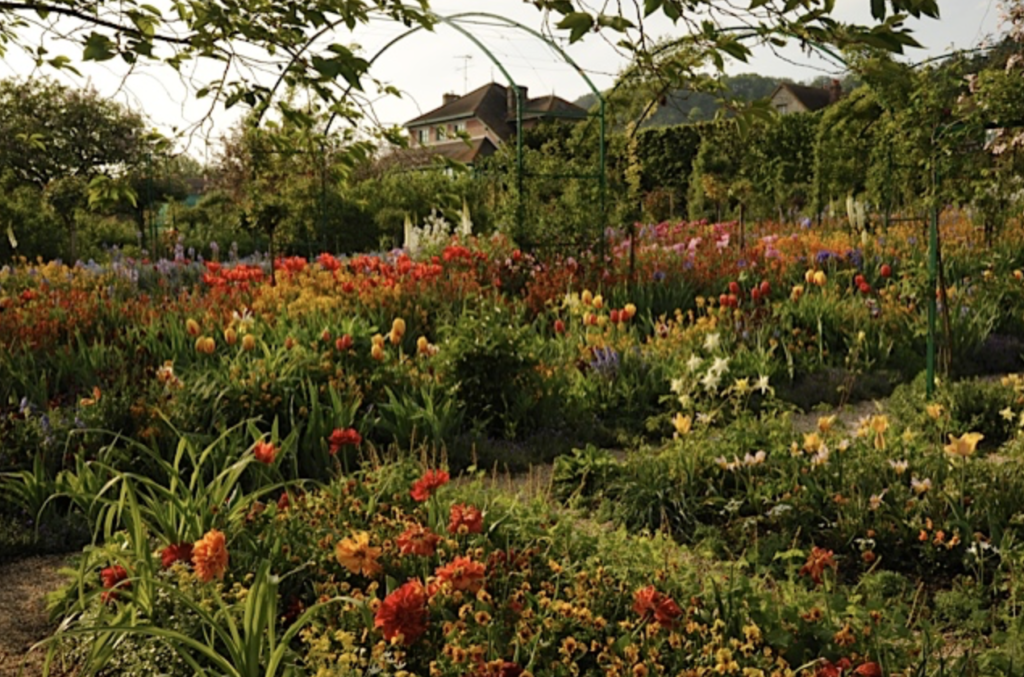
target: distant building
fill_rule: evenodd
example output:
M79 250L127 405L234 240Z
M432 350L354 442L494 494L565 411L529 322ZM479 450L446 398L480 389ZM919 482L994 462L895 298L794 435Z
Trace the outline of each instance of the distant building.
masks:
M804 112L810 112L820 110L840 100L843 95L842 86L839 80L832 80L831 85L826 88L805 86L788 83L780 83L770 96L770 102L773 109L782 115Z
M429 151L430 155L441 155L462 163L471 164L480 158L493 154L501 144L515 137L517 115L515 89L491 82L463 96L449 93L444 95L442 105L406 123L411 148ZM587 117L587 111L572 103L553 95L530 99L527 88L520 85L519 89L524 98L522 118L524 130L535 126L542 120L555 118L579 120ZM468 144L463 135L469 138Z

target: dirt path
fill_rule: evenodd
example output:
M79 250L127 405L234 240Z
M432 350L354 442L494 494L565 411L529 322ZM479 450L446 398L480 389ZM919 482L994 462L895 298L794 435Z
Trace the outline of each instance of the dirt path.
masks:
M0 677L35 677L42 674L43 653L38 651L29 653L31 646L49 635L52 630L45 607L45 596L65 581L57 572L68 561L65 555L51 555L27 558L0 565ZM52 674L56 675L63 674L55 669Z

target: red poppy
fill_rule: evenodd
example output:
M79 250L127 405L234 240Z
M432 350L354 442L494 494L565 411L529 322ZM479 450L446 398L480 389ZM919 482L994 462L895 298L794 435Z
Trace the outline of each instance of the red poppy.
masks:
M383 600L375 615L374 627L382 630L385 640L390 642L393 638L401 636L405 645L410 645L426 632L427 610L427 594L421 582L417 580L410 580L394 591Z
M358 446L362 441L361 435L353 428L348 428L344 429L335 429L328 438L330 449L330 454L334 455L338 453L342 447L349 445L354 446Z
M418 502L425 502L439 488L449 482L450 477L448 472L441 470L427 470L420 479L413 484L410 493L413 499Z
M483 517L481 511L476 507L463 504L454 504L450 510L450 521L448 529L449 533L454 534L482 533L483 523Z
M183 562L187 564L191 562L193 553L193 544L189 542L170 544L161 551L161 560L163 568L170 568L175 562Z
M421 556L432 556L435 552L436 546L441 539L441 537L419 524L415 524L406 529L398 538L397 541L401 554L406 555L411 554Z
M671 627L682 614L682 610L672 598L657 591L652 585L635 592L633 611L645 619L652 618L661 626L666 628Z
M110 567L104 568L101 572L101 576L103 587L108 589L103 593L101 599L105 604L117 598L118 593L116 588L129 588L131 584L128 580L128 574L125 568L119 565L115 565Z

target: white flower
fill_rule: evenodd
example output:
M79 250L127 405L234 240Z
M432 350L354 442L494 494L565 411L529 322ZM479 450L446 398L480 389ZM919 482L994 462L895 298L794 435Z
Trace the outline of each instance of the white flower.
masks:
M716 357L710 369L713 372L720 376L728 371L728 365L729 361L728 358L720 357Z
M843 452L847 451L849 448L851 443L849 439L844 439L839 442L838 447L838 451Z
M830 452L827 445L822 444L818 451L811 459L811 465L814 467L820 467L826 465L830 456Z
M695 355L691 355L686 364L687 369L691 372L694 372L699 369L703 361L699 356Z
M883 501L885 495L887 490L883 490L880 494L876 494L871 496L869 500L869 508L873 511L878 509L882 505Z
M678 395L682 394L685 386L685 382L681 377L676 379L672 379L670 387L671 392Z
M764 450L760 450L755 454L747 453L744 458L743 462L746 466L750 467L762 464L766 461L766 453Z
M769 377L766 375L761 375L758 379L753 386L754 390L758 390L762 394L766 393L769 389Z
M716 391L720 382L720 376L711 370L701 379L701 383L707 392L712 392Z
M712 352L718 349L721 343L720 334L716 332L717 333L709 333L705 338L703 346L706 351Z
M911 487L915 494L920 495L928 491L932 487L932 483L930 479L919 480L919 479L915 477L911 479Z
M1007 407L1002 410L999 413L1001 417L1010 422L1012 422L1016 417L1014 413L1010 407Z
M896 460L889 460L890 466L898 473L896 474L902 475L908 469L909 465L908 461L904 460L894 461Z

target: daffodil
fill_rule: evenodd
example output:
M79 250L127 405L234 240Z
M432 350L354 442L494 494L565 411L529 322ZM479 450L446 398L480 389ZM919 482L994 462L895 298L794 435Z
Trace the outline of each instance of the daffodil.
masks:
M819 431L823 434L828 434L831 430L837 418L834 414L830 416L819 417L817 425Z

